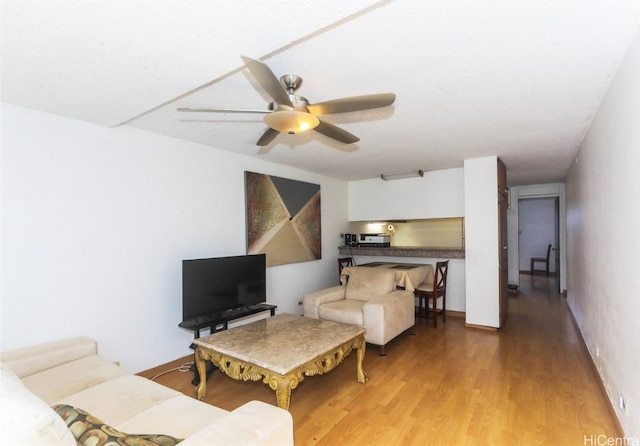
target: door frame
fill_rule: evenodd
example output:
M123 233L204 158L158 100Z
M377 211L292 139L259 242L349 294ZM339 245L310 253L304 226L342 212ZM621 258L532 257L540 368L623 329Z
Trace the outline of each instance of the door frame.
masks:
M507 224L509 257L509 284L519 286L519 216L518 208L520 199L557 197L559 200L559 262L558 266L560 287L560 292L566 292L566 210L565 187L565 183L551 183L545 184L510 187L510 204L508 212L508 220Z

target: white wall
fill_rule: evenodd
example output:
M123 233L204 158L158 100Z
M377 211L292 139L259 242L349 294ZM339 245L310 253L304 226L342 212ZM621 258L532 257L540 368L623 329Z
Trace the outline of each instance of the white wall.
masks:
M323 256L321 260L267 268L268 301L279 306L278 312L302 313L297 303L306 292L333 285L335 279L338 237L347 223L347 183L336 180L127 127L109 128L2 104L2 179L1 350L5 350L75 335L88 335L97 339L102 356L119 361L129 372L136 372L190 353L191 332L177 328L181 318L181 259L246 254L244 195L244 169L321 184Z
M384 221L388 220L464 217L464 170L460 168L425 172L423 177L384 181L380 178L349 182L349 221ZM460 259L451 259L447 287L447 309L455 311L465 311L465 261ZM356 260L359 264L377 261L398 261L416 263L429 263L435 266L436 261L444 259L375 257L357 256ZM372 232L385 232L383 227Z
M383 180L379 178L349 182L349 221L355 221L438 218L460 217L464 216L464 172L462 168L457 168L427 172L424 172L424 177L419 177L396 180Z
M618 408L618 398L621 393L627 401L628 414L617 408L617 412L628 438L640 438L640 388L638 374L640 367L640 300L637 293L640 288L640 203L637 196L640 189L640 99L640 36L637 35L625 59L619 68L576 157L566 179L568 252L568 302L601 376L614 407Z
M465 226L466 236L465 243L466 279L466 324L493 327L499 327L499 258L497 180L497 157L493 156L464 161Z

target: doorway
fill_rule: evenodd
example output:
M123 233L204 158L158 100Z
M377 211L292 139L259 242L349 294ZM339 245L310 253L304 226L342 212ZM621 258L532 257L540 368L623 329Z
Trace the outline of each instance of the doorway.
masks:
M564 183L550 183L545 184L518 186L510 186L510 205L508 211L508 220L509 280L510 287L518 288L520 283L520 269L528 271L531 267L522 260L522 269L520 260L519 207L521 202L526 206L525 200L532 199L550 199L554 201L553 209L555 214L550 225L555 228L553 232L552 242L544 244L542 252L537 252L532 256L546 256L546 246L550 243L558 248L552 252L554 268L557 274L558 288L562 293L566 292L566 211L565 188ZM526 262L530 262L531 255L528 255Z
M542 258L546 257L549 244L551 248L549 259L549 275L556 278L556 291L560 292L559 275L559 197L547 197L545 198L524 198L519 200L518 210L519 260L519 273L524 274L531 274L531 258L535 257ZM537 270L541 269L543 265L537 262Z

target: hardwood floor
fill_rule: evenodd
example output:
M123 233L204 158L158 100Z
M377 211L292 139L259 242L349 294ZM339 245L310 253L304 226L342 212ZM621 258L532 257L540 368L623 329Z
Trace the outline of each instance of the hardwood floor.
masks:
M522 276L520 293L511 295L509 313L505 327L497 332L465 328L463 319L453 317L433 328L429 319L418 319L415 336L404 333L386 346L387 357L379 357L377 347L369 347L363 364L370 380L364 385L356 381L355 354L350 355L340 367L325 375L307 377L292 393L290 411L293 416L296 445L360 445L449 445L458 444L481 445L584 445L585 438L622 437L579 334L572 320L564 298L552 291L553 278L538 276ZM237 382L215 371L208 380L206 402L231 410L254 398L275 405L275 394L263 382ZM192 373L174 371L158 377L156 381L193 396ZM140 373L147 378L189 361L189 357Z

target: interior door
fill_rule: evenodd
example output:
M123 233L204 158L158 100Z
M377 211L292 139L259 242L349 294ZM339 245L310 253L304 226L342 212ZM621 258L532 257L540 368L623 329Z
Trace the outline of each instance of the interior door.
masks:
M499 252L499 323L502 328L508 312L508 254L507 229L507 215L509 199L509 193L506 178L506 169L504 164L498 159L498 210Z
M560 202L559 197L556 197L554 209L555 213L554 217L555 233L555 239L553 249L553 255L555 259L554 266L555 264L555 288L557 292L561 292L560 287L560 250L559 235L560 231L559 227L560 215Z

